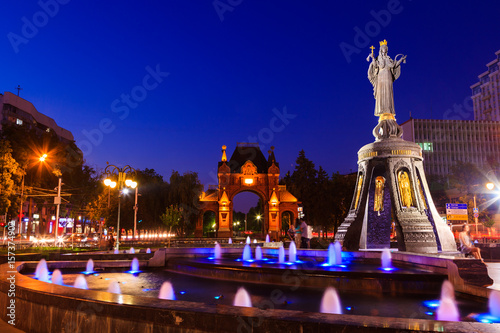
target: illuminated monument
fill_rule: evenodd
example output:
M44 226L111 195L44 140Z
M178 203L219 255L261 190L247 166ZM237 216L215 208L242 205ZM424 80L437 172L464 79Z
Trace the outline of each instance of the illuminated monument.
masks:
M285 185L279 185L279 177L280 173L279 164L276 160L273 147L268 151L269 155L267 161L257 143L239 143L228 162L226 152L226 146L222 146L222 157L218 165L218 185L209 186L208 192L204 192L200 198L200 212L196 227L195 235L199 237L203 236L203 217L206 212L215 212L217 237L233 237L233 211L234 197L238 194L244 192L251 192L257 195L263 204L263 231L275 239L279 238L284 220L294 221L298 213L298 200L287 190Z
M380 44L379 57L374 57L373 52L366 58L369 62L368 77L374 89L375 105L375 116L379 117L378 124L374 129L375 142L363 146L358 152L358 171L356 187L348 215L338 230L335 239L343 243L345 250L354 251L360 249L377 249L389 247L392 224L393 222L399 251L426 253L432 253L457 250L453 235L436 210L425 177L421 147L417 144L402 139L402 128L396 123L393 90L393 83L401 74L401 64L406 61L406 56L397 55L393 61L388 55L387 41L383 40Z

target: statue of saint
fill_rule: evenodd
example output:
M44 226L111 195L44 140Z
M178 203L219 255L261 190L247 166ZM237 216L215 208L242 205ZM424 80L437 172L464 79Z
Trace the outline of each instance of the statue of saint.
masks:
M401 54L397 55L393 61L387 54L388 50L387 43L385 39L380 44L379 54L377 58L374 58L372 45L372 53L368 56L367 61L371 61L368 71L368 76L369 80L373 86L374 92L374 96L376 101L375 108L375 115L380 116L384 114L388 114L395 115L393 91L393 82L399 78L401 71L400 63L406 61L406 56ZM399 60L397 56L401 56Z
M375 180L375 186L374 207L374 211L377 211L379 216L380 216L380 211L383 211L384 197L384 192L385 178L381 176L377 176Z
M414 207L412 191L409 177L407 172L402 170L398 172L398 182L400 193L402 204L405 207Z

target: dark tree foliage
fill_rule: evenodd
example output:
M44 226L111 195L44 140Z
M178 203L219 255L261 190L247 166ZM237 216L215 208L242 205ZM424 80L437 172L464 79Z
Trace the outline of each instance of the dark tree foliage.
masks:
M334 173L331 178L321 166L316 170L314 163L306 158L304 151L299 151L299 156L296 161L296 167L292 174L288 173L282 178L281 183L287 185L287 189L302 202L305 219L308 224L315 226L315 231L323 231L325 236L327 231L335 232L344 219L348 212L354 189L356 178L356 174L342 175Z

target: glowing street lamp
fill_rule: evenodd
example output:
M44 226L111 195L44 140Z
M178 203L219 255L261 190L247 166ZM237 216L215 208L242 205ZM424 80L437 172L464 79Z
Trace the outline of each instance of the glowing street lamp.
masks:
M495 186L493 182L487 182L489 183L485 183L487 184L485 185L488 190L492 190L496 187Z
M112 165L108 163L108 164L104 171L107 177L104 181L105 185L111 188L115 188L117 185L119 190L118 199L119 197L118 206L117 231L116 250L119 250L120 236L120 224L121 202L121 196L125 186L131 187L133 188L137 187L137 183L131 180L126 178L127 173L135 173L135 169L134 169L128 165L122 168ZM113 181L109 177L113 176L117 176L117 182Z

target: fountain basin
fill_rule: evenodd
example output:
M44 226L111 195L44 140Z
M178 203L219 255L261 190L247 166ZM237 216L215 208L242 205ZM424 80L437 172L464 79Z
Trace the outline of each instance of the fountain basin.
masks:
M383 329L388 332L396 332L412 329L419 329L423 331L450 331L459 332L482 331L500 329L500 325L496 324L448 322L420 319L325 314L299 311L270 309L244 308L225 305L213 306L195 302L161 300L138 296L114 294L102 291L86 290L44 283L20 274L16 274L16 317L22 319L16 320L16 327L29 332L35 326L39 332L74 331L82 330L89 331L156 331L179 330L233 332L238 329L242 331L266 332L278 329L289 332L308 331L342 331L371 332L375 329ZM0 306L6 306L8 301L5 264L0 269ZM17 264L17 270L22 271L26 264ZM4 313L3 320L8 320ZM34 271L34 263L30 269Z
M261 332L284 330L292 332L305 331L319 331L372 332L376 330L383 330L389 332L399 332L407 330L468 332L473 331L500 331L500 325L471 322L443 322L423 319L382 317L344 314L345 315L324 314L291 310L247 308L241 308L228 305L210 305L195 302L159 300L140 296L111 294L104 291L84 290L41 282L20 274L16 274L16 327L26 331L52 332L57 331L155 331L180 330L234 332L235 330ZM466 267L469 274L476 266L482 269L475 260L446 258L400 253L396 253L393 257L396 266L403 262L412 267L421 268L445 275L453 282L456 291L463 292L487 299L488 289L469 284L460 274L460 267ZM164 249L163 264L176 262L178 257L206 258L213 253L213 248L201 249ZM9 288L7 279L10 268L3 264L0 268L0 306L7 306L10 299L7 295ZM362 259L366 261L380 264L380 253L360 252L347 254L344 259ZM326 251L300 250L296 251L300 260L306 257L316 257L320 261L326 260ZM49 262L49 269L64 268L68 265L81 270L85 268L86 262ZM119 262L115 261L99 262L95 261L96 268L121 267L125 270L130 267L130 261ZM18 270L27 269L33 271L37 263L23 263L16 266ZM265 256L278 255L278 249L269 250L263 249ZM234 255L241 255L241 249L227 249L234 250ZM148 262L141 261L141 269L148 266ZM231 270L235 268L229 267L221 269ZM2 314L5 321L10 319Z

